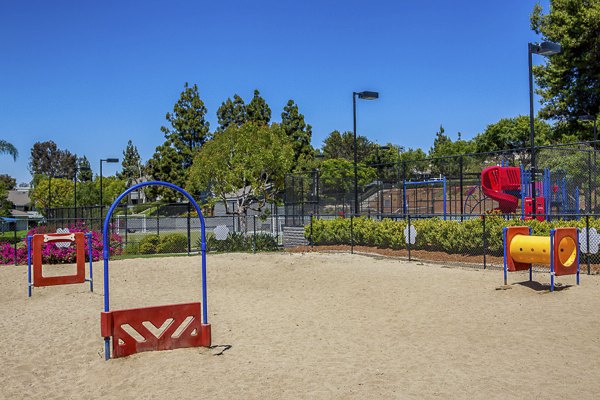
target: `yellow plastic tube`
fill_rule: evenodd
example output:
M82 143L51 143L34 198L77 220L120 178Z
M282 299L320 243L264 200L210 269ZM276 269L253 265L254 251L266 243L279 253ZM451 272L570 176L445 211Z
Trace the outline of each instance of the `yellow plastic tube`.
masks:
M550 244L550 237L538 236L516 235L510 243L510 255L514 261L525 263L532 263L549 265L551 253ZM558 253L560 262L566 267L571 266L575 260L577 253L575 241L569 237L564 237L558 245Z
M522 263L530 264L531 263L544 264L549 265L551 252L550 247L550 237L538 236L516 235L510 243L510 254L513 260Z

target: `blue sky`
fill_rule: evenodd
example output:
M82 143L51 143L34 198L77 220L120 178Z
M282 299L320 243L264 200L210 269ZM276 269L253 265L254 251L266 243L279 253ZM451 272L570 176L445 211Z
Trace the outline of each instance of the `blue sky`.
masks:
M0 1L0 138L12 142L21 153L16 163L6 156L0 157L0 173L9 173L20 182L31 180L27 167L31 145L37 141L54 140L58 146L89 158L96 173L100 158L120 156L129 138L136 144L145 162L164 139L160 128L186 82L197 83L213 130L217 125L215 113L222 101L236 93L248 101L257 87L272 108L275 122L288 99L293 97L313 129L313 146L318 147L332 130L352 130L352 91L378 90L381 97L376 101L361 101L358 105L358 132L381 144L388 142L428 150L441 123L454 139L460 130L464 138L471 138L499 119L528 113L527 42L540 40L529 28L529 15L536 1L522 0L487 2L470 0L405 2L397 1L164 1L40 1L14 2ZM106 173L112 175L118 168L107 164ZM541 1L547 12L549 2Z

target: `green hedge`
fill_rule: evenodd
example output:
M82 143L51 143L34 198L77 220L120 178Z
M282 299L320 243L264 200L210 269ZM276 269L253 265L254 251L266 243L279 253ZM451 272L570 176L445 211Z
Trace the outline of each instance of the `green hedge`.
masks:
M416 242L410 249L440 250L450 254L467 254L474 255L483 253L483 220L480 216L466 221L443 220L439 218L419 219L412 219L411 223L417 231ZM354 244L381 248L402 249L407 248L404 233L407 221L386 219L379 221L360 217L354 219ZM550 230L557 227L573 227L584 228L586 224L585 217L579 220L529 221L524 221L517 219L507 220L503 217L490 215L485 217L488 254L502 255L502 228L509 226L530 226L534 235L549 235ZM332 220L314 219L312 225L312 241L314 245L351 245L350 219L339 218ZM589 225L600 232L600 219L590 218ZM311 241L310 235L311 229L310 224L305 227L305 236L307 240Z
M143 237L139 243L138 250L140 254L171 253L180 253L187 252L188 247L187 242L187 235L175 233L163 235L148 235ZM135 250L135 246L127 246L125 252L128 254L134 254Z
M275 236L267 233L258 233L245 235L241 233L229 233L225 240L218 240L212 235L207 238L207 246L209 251L224 252L246 252L253 251L254 247L256 251L278 251L279 247Z

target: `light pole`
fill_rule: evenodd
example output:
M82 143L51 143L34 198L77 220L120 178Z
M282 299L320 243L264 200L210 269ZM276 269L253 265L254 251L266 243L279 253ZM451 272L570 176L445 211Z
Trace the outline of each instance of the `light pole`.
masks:
M530 131L531 163L531 167L530 171L531 177L531 191L533 214L537 214L536 203L535 180L536 167L534 135L534 104L533 81L533 69L532 54L538 54L547 57L561 52L561 45L551 42L542 42L541 44L533 43L528 43L528 56L529 78Z
M102 218L103 200L103 183L102 164L103 162L110 163L118 163L120 159L116 158L108 158L106 159L100 159L100 204L101 216Z
M357 162L357 142L356 119L356 98L367 100L374 100L379 98L379 93L372 91L365 91L361 92L353 92L353 130L354 138L353 142L354 173L354 214L357 215L360 211L358 199L358 185Z

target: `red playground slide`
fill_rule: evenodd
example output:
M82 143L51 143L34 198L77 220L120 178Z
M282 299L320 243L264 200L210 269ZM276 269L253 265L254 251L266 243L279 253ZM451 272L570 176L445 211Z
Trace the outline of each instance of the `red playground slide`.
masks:
M520 168L516 167L511 167L491 166L484 169L481 174L481 178L482 190L485 195L497 201L499 205L499 209L504 213L514 213L518 206L518 198L511 194L505 193L505 191L521 191Z

